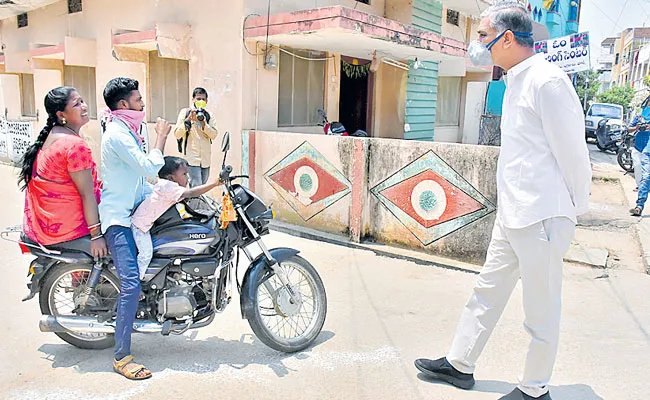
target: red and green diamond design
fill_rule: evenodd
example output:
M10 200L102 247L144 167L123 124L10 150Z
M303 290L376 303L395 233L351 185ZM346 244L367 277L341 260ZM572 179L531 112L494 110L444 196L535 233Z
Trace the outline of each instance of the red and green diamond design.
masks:
M457 230L495 211L495 206L459 174L433 152L429 151L370 190L386 208L424 245L428 245Z
M265 173L264 178L296 212L306 221L330 206L350 192L351 186L349 180L315 149L312 145L305 141L296 149Z

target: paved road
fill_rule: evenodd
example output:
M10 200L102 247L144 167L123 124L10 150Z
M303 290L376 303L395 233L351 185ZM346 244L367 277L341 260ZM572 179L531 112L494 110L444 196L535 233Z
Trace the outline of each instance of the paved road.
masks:
M516 290L479 364L476 389L468 392L420 378L412 364L415 358L441 356L450 344L460 313L476 275L377 256L370 251L358 250L273 233L267 238L271 246L287 245L298 248L321 272L329 295L329 315L316 347L298 354L287 355L271 351L253 337L247 323L239 318L238 299L209 327L180 336L135 335L133 347L136 357L151 368L155 376L146 382L130 382L110 371L111 350L93 351L75 349L52 334L40 333L36 325L39 317L37 300L21 303L26 288L23 284L28 258L19 254L17 244L0 243L4 286L0 293L5 318L0 330L0 399L137 399L144 395L152 398L241 399L438 399L497 399L512 388L523 365L528 338L523 331L520 288ZM650 369L650 276L625 270L608 272L580 267L568 267L565 272L564 309L561 344L552 387L555 400L640 399L650 396L647 373ZM4 187L0 226L20 223L22 216L22 197L15 188L12 170L0 165L0 184Z

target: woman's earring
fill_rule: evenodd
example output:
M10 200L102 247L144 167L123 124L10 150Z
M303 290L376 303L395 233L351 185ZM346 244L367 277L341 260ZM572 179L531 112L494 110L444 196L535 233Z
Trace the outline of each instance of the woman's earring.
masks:
M67 122L65 118L62 118L61 120L61 124L64 125L66 125Z

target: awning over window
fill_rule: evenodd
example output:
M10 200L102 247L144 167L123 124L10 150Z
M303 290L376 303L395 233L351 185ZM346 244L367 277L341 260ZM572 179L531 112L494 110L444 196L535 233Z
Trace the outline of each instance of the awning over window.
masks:
M63 60L64 64L68 65L94 67L96 66L96 44L95 40L65 36L63 43L55 45L35 43L31 44L29 52L30 56L33 60Z
M156 23L154 29L143 31L121 30L113 30L112 37L113 54L116 59L126 61L140 61L136 56L134 60L133 50L156 51L160 57L189 60L190 56L189 40L190 36L190 26L167 23Z
M335 6L296 12L271 15L268 27L268 42L273 45L339 53L347 56L370 59L375 51L378 57L382 56L405 60L413 60L434 61L457 60L465 58L467 45L456 40L447 38L435 33L342 6ZM243 31L245 39L263 42L267 41L267 16L248 18Z

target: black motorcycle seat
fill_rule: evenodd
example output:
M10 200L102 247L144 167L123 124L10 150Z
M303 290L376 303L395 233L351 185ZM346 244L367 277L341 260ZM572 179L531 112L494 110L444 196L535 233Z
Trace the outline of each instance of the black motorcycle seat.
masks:
M59 243L51 245L43 246L45 248L49 250L82 252L89 255L91 254L90 247L90 235L73 240ZM26 235L22 234L21 239L24 243L29 244L35 246L40 246L37 242L30 240Z

